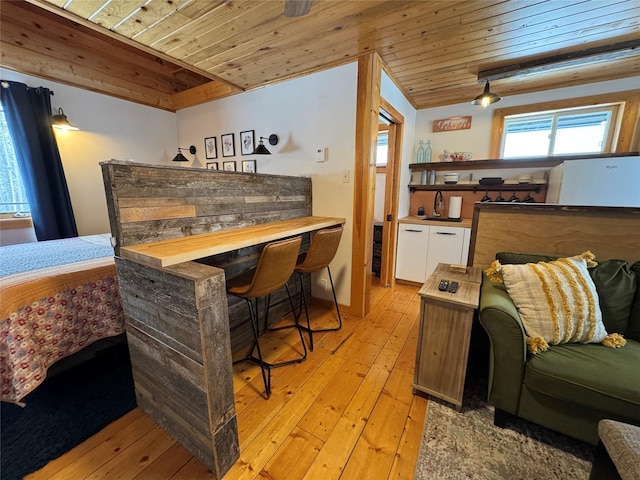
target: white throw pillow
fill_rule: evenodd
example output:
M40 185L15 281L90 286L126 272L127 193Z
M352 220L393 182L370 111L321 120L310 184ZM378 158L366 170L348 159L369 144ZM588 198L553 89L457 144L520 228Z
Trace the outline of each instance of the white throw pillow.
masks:
M597 291L587 269L591 264L594 257L589 251L581 255L548 262L542 262L517 265L501 265L497 260L487 272L493 282L503 280L508 293L518 310L527 336L528 350L534 353L546 350L548 346L566 343L599 343L606 339L605 345L614 347L624 345L625 341L618 334L608 335L603 323Z

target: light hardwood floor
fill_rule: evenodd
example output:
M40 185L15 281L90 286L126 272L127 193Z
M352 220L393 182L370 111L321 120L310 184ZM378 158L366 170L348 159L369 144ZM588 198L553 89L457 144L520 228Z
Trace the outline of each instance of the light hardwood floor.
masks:
M427 399L412 394L412 383L418 331L419 304L418 287L399 285L390 289L374 285L372 296L372 312L362 320L343 314L343 329L314 335L315 348L303 363L274 369L272 373L272 396L267 400L262 396L263 386L259 368L245 361L234 366L234 385L241 457L225 476L224 480L247 479L412 479L416 462L427 403ZM214 478L211 473L140 410L136 408L63 456L26 478L30 480L106 479L193 480ZM289 329L270 332L264 336L266 348L273 355L284 359L291 351L296 335ZM335 312L315 305L311 312L315 322L326 323Z

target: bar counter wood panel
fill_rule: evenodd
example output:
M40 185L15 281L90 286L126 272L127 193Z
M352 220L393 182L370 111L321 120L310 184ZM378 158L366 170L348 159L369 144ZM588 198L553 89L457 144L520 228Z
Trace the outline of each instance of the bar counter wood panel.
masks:
M303 177L241 173L159 165L148 165L126 161L112 160L101 163L112 234L116 239L115 253L119 256L121 247L215 231L307 216L311 216L311 179Z
M138 402L142 409L212 471L215 478L221 478L239 457L232 377L232 349L242 346L245 338L251 338L247 309L240 299L226 299L225 274L234 274L255 265L263 244L256 244L199 259L165 267L148 265L123 257L123 247L173 239L198 242L198 235L243 227L247 227L311 216L311 181L307 178L223 172L202 169L139 164L115 160L101 163L112 235L116 240L116 263L127 324L127 333ZM288 310L285 302L276 300L272 313L274 318ZM304 234L302 250L308 249L311 234ZM290 287L296 292L298 282L290 281Z

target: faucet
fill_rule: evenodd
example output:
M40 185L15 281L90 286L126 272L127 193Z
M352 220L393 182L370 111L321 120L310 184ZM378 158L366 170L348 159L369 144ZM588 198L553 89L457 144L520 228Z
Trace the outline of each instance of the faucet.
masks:
M443 208L443 196L442 192L439 190L437 190L434 199L433 213L433 217L439 217L441 214L437 212L439 211L438 210Z

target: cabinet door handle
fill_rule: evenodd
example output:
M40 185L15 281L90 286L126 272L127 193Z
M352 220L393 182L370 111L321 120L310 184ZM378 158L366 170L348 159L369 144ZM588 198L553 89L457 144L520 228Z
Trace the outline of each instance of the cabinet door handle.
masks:
M412 232L421 233L422 231L423 230L410 229L406 229L403 231L408 232Z
M441 235L456 235L456 233L450 232L435 232L436 234Z

